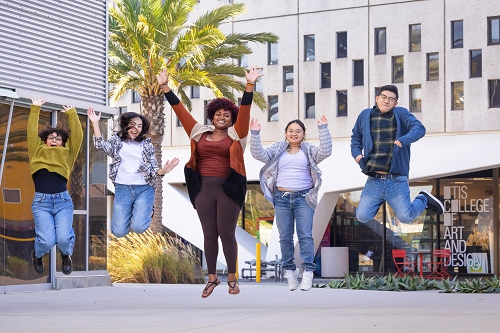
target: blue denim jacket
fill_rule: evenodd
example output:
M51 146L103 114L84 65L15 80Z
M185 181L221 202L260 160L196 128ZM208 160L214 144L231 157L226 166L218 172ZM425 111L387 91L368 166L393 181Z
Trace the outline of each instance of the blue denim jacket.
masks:
M396 117L397 126L396 139L402 143L402 148L395 145L392 159L390 173L397 173L409 177L410 151L411 143L415 142L424 136L426 132L425 128L419 120L405 108L401 107L395 107L393 111ZM370 113L372 109L370 108L362 111L359 115L352 131L351 142L351 154L354 159L361 154L365 156L358 162L361 170L365 167L365 164L369 157L373 149L373 143L370 131Z

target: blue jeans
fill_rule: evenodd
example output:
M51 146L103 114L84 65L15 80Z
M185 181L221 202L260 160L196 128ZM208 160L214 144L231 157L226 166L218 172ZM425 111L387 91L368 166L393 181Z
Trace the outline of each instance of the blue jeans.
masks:
M398 219L403 223L410 223L416 219L423 211L427 205L427 199L422 195L418 195L411 203L409 183L407 176L399 176L392 178L383 179L372 177L368 177L367 181L361 195L360 201L356 213L356 217L360 222L365 223L373 219L377 213L381 205L386 201L390 205Z
M72 225L73 223L73 217L74 205L68 191L64 191L56 194L47 194L36 192L32 204L32 212L35 224L35 234L36 232L34 247L36 257L40 258L45 254L49 252L52 247L57 244L63 255L72 255L74 245L75 235Z
M312 230L314 211L307 203L305 197L310 189L293 192L284 192L276 189L274 201L276 221L280 237L280 245L283 265L283 269L288 270L295 270L296 266L294 262L294 253L295 251L293 238L294 234L294 224L296 227L300 250L300 255L303 262L301 266L305 270L313 272L316 268L314 261L314 241L312 235Z
M128 234L131 230L137 233L142 233L147 230L151 222L154 201L155 191L151 185L129 185L115 184L115 194L112 221L111 222L111 231L114 236L118 237L122 237Z

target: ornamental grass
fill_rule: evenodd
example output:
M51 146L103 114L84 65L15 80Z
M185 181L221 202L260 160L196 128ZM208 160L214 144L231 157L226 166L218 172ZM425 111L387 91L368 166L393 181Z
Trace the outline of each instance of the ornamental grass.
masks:
M167 284L188 283L204 283L204 276L194 251L190 245L186 245L179 239L171 236L165 233L156 233L149 230L141 234L131 233L124 237L118 238L110 235L108 251L108 271L111 277L112 282L133 283L163 283Z

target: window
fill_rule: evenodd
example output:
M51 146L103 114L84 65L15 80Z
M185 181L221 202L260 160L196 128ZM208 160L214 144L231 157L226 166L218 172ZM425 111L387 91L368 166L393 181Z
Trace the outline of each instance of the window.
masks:
M376 28L375 31L375 53L376 55L381 54L386 54L386 28Z
M403 83L404 81L404 56L395 56L393 57L392 58L392 67L393 71L392 82L395 83Z
M420 112L422 111L421 106L422 101L421 100L421 87L420 83L415 85L410 85L410 95L411 97L410 112L414 113L415 112Z
M410 36L409 40L410 44L409 51L412 52L417 52L421 51L421 24L414 24L409 26L409 36Z
M327 62L329 63L321 63L321 88L331 88L331 63Z
M141 98L140 93L134 90L132 92L132 103L139 103L141 102Z
M337 58L347 58L347 32L337 32Z
M255 92L259 92L262 93L263 91L263 79L264 78L260 77L255 82L254 86L254 90Z
M212 124L211 120L207 118L207 108L208 104L213 100L204 100L204 114L205 124L210 125Z
M200 87L198 86L191 86L191 98L195 99L200 98Z
M470 76L471 78L480 77L482 76L482 50L470 50Z
M451 48L463 48L463 21L459 20L461 21L451 21L452 25L451 29L452 29L451 33L452 39L452 43Z
M248 56L249 55L245 54L243 55L242 55L238 62L238 64L239 66L244 68L248 68Z
M293 92L294 90L294 77L293 66L284 66L283 69L283 91L286 92Z
M490 100L489 107L492 108L500 108L500 79L496 80L490 80L488 81L489 89L489 102Z
M176 127L183 127L181 122L180 122L179 118L176 117Z
M427 56L427 81L438 81L439 79L439 53L428 53Z
M488 18L488 45L499 45L500 43L500 17L490 17L492 18Z
M356 86L363 86L364 84L364 60L354 60L353 63L353 85Z
M268 122L274 122L278 121L278 96L268 96Z
M278 63L278 44L276 43L268 43L268 65L277 65Z
M375 97L379 95L381 91L381 87L377 87L373 88L375 89ZM374 102L376 102L375 99Z
M315 35L305 35L304 38L304 61L314 61L315 59Z
M336 92L337 94L337 116L339 117L343 117L348 115L347 108L347 90L340 90Z
M123 115L122 114L127 112L127 107L120 107L118 108L119 110L119 115Z
M306 111L305 118L315 118L315 93L306 93L305 96L305 105Z
M464 86L463 81L461 82L452 82L452 95L453 93L452 102L452 110L463 110L464 108Z

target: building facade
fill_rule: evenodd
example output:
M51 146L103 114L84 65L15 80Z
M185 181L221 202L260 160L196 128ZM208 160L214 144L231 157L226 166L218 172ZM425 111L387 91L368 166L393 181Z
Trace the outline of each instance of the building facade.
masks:
M92 107L105 113L105 118L117 113L116 109L108 106L107 63L107 1L51 1L9 0L1 2L0 23L0 102L0 147L2 151L0 206L0 288L2 292L21 290L54 289L100 285L107 285L111 282L106 269L107 257L106 232L108 228L108 205L106 156L101 152L95 151L88 133L87 107ZM73 256L73 274L66 276L61 273L61 264L55 248L44 258L45 272L40 276L33 272L31 258L35 233L31 205L34 194L34 188L29 169L26 137L31 98L43 96L47 102L42 108L39 126L62 124L67 128L67 119L60 111L63 105L72 105L76 107L84 133L84 140L68 182L68 189L74 204L73 227L76 235Z
M470 274L499 274L499 176L500 158L496 144L500 139L500 68L497 63L500 56L500 9L494 0L472 1L460 0L397 1L340 0L270 0L234 1L200 0L195 14L199 15L214 7L244 1L248 12L225 24L226 32L272 32L279 36L279 43L265 47L250 45L254 53L240 60L242 66L260 65L266 75L256 83L256 90L264 94L269 104L269 110L252 109L252 114L262 125L261 136L265 146L284 138L285 125L291 120L300 118L307 126L307 140L318 144L316 122L322 114L327 116L333 140L333 155L319 165L323 172L323 184L314 220L315 247L349 247L349 272L394 272L391 254L393 247L425 252L437 248L449 248L453 254L448 272ZM410 172L410 189L414 198L422 188L430 191L444 202L446 213L440 216L423 214L410 224L401 224L393 215L390 206L382 206L376 219L365 225L356 220L355 211L366 179L350 154L350 134L357 117L363 109L372 107L380 86L393 83L399 90L399 105L408 108L426 127L427 135L413 145ZM258 175L262 164L254 160L247 149L245 157L248 181L248 198L237 229L240 268L245 266L244 261L255 259L255 243L263 243L262 260L272 260L280 256L278 234L273 219L273 208L263 199L258 183ZM177 168L164 178L164 225L199 248L203 249L202 231L186 192L182 170ZM189 159L189 142L173 113L166 108L167 127L163 147L164 158L180 157L182 162ZM214 97L208 90L194 88L186 93L192 98L194 117L201 122L205 120L204 107ZM119 106L136 111L140 109L140 98L126 95Z

